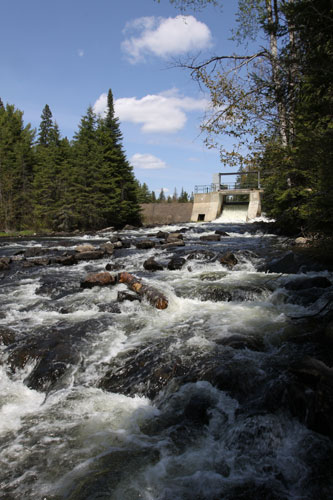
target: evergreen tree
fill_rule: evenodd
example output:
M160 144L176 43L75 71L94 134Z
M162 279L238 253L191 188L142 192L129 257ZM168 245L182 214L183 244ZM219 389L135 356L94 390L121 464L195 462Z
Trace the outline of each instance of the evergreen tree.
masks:
M175 186L174 191L172 198L172 201L176 202L178 199L178 195L176 187Z
M100 157L99 176L96 185L96 190L99 194L99 206L102 217L106 224L121 227L127 223L136 224L140 222L140 211L137 198L137 191L132 168L126 158L122 145L122 135L119 126L119 120L115 117L112 90L108 91L106 116L98 120L97 135L97 139L100 151Z
M151 194L148 187L146 183L144 183L141 185L139 181L136 181L137 185L137 194L138 202L141 203L150 203L151 201Z
M38 142L39 145L43 146L47 146L50 144L51 140L52 130L53 128L52 113L48 105L47 103L43 109L41 116L41 121L39 129Z
M56 211L56 207L59 202L61 195L61 189L59 182L62 159L60 151L61 138L58 125L52 121L52 112L47 104L43 110L41 117L41 123L39 129L39 136L36 147L36 161L34 169L33 193L34 207L34 220L36 228L51 229L54 224L54 219Z
M152 191L151 196L151 203L155 203L157 202L155 193L156 192Z
M6 107L0 105L0 225L5 229L20 229L31 227L31 210L32 212L31 195L32 171L34 159L32 148L35 132L30 125L24 126L23 121L23 112L17 109L12 105L7 104Z
M178 202L183 203L187 203L189 200L188 193L185 191L184 190L182 186L180 197L179 195Z
M166 199L163 188L162 187L159 195L158 200L159 203L167 201L166 200Z

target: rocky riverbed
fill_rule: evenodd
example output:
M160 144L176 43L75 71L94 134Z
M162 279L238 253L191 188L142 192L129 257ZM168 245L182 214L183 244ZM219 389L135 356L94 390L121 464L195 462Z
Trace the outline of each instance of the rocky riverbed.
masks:
M295 251L294 241L271 233L269 224L203 224L150 228L136 228L85 235L0 239L0 385L1 499L54 499L196 500L323 499L332 498L333 422L333 272Z

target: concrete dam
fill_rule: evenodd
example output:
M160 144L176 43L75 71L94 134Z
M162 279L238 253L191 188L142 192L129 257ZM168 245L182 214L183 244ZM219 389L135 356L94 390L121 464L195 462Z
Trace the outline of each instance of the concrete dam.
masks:
M246 181L244 181L233 184L222 183L221 175L239 175L239 173L221 174L222 173L214 174L212 184L205 186L196 186L191 217L191 222L210 222L217 219L222 222L237 221L247 221L255 218L261 215L261 197L263 190L260 185L260 173L251 171L253 172L242 174Z

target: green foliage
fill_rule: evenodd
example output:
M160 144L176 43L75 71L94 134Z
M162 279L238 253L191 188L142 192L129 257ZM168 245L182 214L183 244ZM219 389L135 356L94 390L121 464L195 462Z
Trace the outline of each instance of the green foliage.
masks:
M72 143L65 138L61 138L58 126L52 119L52 113L48 105L43 108L37 143L33 146L35 132L23 125L22 112L9 105L0 105L0 228L18 230L31 227L41 230L53 229L68 231L75 229L95 229L112 225L120 227L128 223L140 224L140 210L138 202L138 184L134 177L132 169L127 160L121 144L122 140L118 119L114 115L112 91L108 95L108 105L105 117L97 118L90 106L82 118ZM145 184L146 196L150 192Z
M28 227L31 223L31 198L33 171L34 156L32 148L35 132L31 129L30 124L24 127L23 120L23 112L17 109L12 105L7 104L6 107L0 105L0 226L5 229L20 229Z

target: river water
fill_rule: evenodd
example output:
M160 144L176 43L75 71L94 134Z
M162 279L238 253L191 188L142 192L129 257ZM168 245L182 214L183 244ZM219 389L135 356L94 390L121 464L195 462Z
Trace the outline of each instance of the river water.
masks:
M287 251L285 239L257 230L250 224L218 222L214 224L190 224L157 228L167 232L183 229L184 247L141 250L132 245L98 261L81 262L73 266L23 267L18 259L8 271L3 271L0 283L0 329L11 338L1 348L0 381L0 499L18 499L221 500L333 499L331 468L333 456L332 441L322 433L311 430L292 414L285 401L284 389L288 383L288 367L307 355L317 354L319 348L310 342L293 341L305 326L290 318L310 314L321 307L321 298L308 304L293 300L284 286L294 275L259 272L265 262ZM102 288L82 289L80 283L88 273L103 271L109 262L118 270L132 273L167 296L170 305L164 310L157 310L144 300L117 302L118 291L127 290L124 284ZM108 232L95 236L2 241L0 256L17 256L28 247L40 246L59 252L72 249L79 243L102 244L115 234ZM166 266L173 254L187 259L180 270L144 271L143 262L151 256ZM133 242L150 236L158 229L140 229L116 234ZM212 257L227 250L233 252L239 261L231 270ZM201 241L200 236L212 234L218 228L230 234L219 241ZM41 364L48 384L39 387L34 374ZM308 276L333 277L326 271L309 271ZM202 250L191 259L187 258L194 250Z

